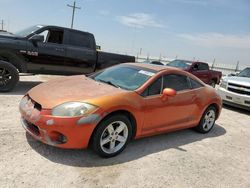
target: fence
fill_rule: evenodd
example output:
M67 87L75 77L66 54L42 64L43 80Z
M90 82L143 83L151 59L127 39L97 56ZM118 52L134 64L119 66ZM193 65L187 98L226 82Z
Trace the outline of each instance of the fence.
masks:
M241 66L241 68L238 61L235 65L231 64L223 64L215 62L208 62L209 65L212 70L221 71L223 75L227 75L234 72L238 72L245 68L247 66ZM136 59L137 62L150 61L160 61L166 63L168 63L174 59L163 57L159 57L141 56L137 56Z

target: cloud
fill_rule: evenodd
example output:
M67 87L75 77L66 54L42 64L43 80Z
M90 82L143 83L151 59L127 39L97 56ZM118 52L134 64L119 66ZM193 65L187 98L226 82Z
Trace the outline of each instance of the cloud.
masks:
M122 24L129 27L143 28L148 27L156 27L160 28L164 27L164 26L156 21L152 15L143 13L135 13L127 16L122 16L118 17L118 21Z
M180 34L179 37L193 42L194 44L202 46L211 47L220 47L239 48L245 48L250 49L250 34L240 35L227 34L215 33L204 33L202 34Z

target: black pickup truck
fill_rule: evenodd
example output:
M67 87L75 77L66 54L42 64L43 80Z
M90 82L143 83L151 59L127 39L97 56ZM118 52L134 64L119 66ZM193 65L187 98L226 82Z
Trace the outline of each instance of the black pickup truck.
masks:
M94 35L90 33L66 28L55 26L51 26L37 25L16 33L15 34L5 33L0 33L0 91L9 91L15 87L19 80L19 73L46 74L66 75L83 74L89 74L101 69L121 63L130 62L135 62L135 56L130 56L103 52L97 49Z

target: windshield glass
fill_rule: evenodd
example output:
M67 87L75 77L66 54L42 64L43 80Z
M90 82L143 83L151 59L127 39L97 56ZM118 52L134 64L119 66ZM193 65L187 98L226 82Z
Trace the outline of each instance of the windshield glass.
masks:
M250 79L250 68L247 68L245 69L238 74L238 76L243 77L249 77Z
M18 36L25 37L32 33L33 33L37 30L43 27L44 26L37 25L35 26L33 26L20 31L13 33Z
M183 69L185 69L192 65L192 62L181 60L173 60L175 61L171 61L171 62L167 64L168 66L175 67Z
M151 70L147 70L142 68L137 67L133 67L117 66L119 67L115 67L109 68L98 74L89 77L91 78L97 81L98 81L117 87L128 90L134 90L138 88L144 84L147 80L155 74L155 71Z

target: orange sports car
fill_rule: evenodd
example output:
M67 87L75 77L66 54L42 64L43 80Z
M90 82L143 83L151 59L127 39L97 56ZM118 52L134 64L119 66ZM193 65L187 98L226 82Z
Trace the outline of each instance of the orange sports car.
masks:
M222 103L220 98L212 87L206 85L196 77L179 69L155 65L135 63L126 63L106 69L88 77L82 75L67 77L50 81L39 85L30 90L22 99L19 107L21 114L22 125L31 136L38 140L50 145L62 148L87 148L90 144L96 153L103 157L112 157L122 152L130 140L176 130L194 127L201 133L207 133L213 128L215 121L220 115Z

